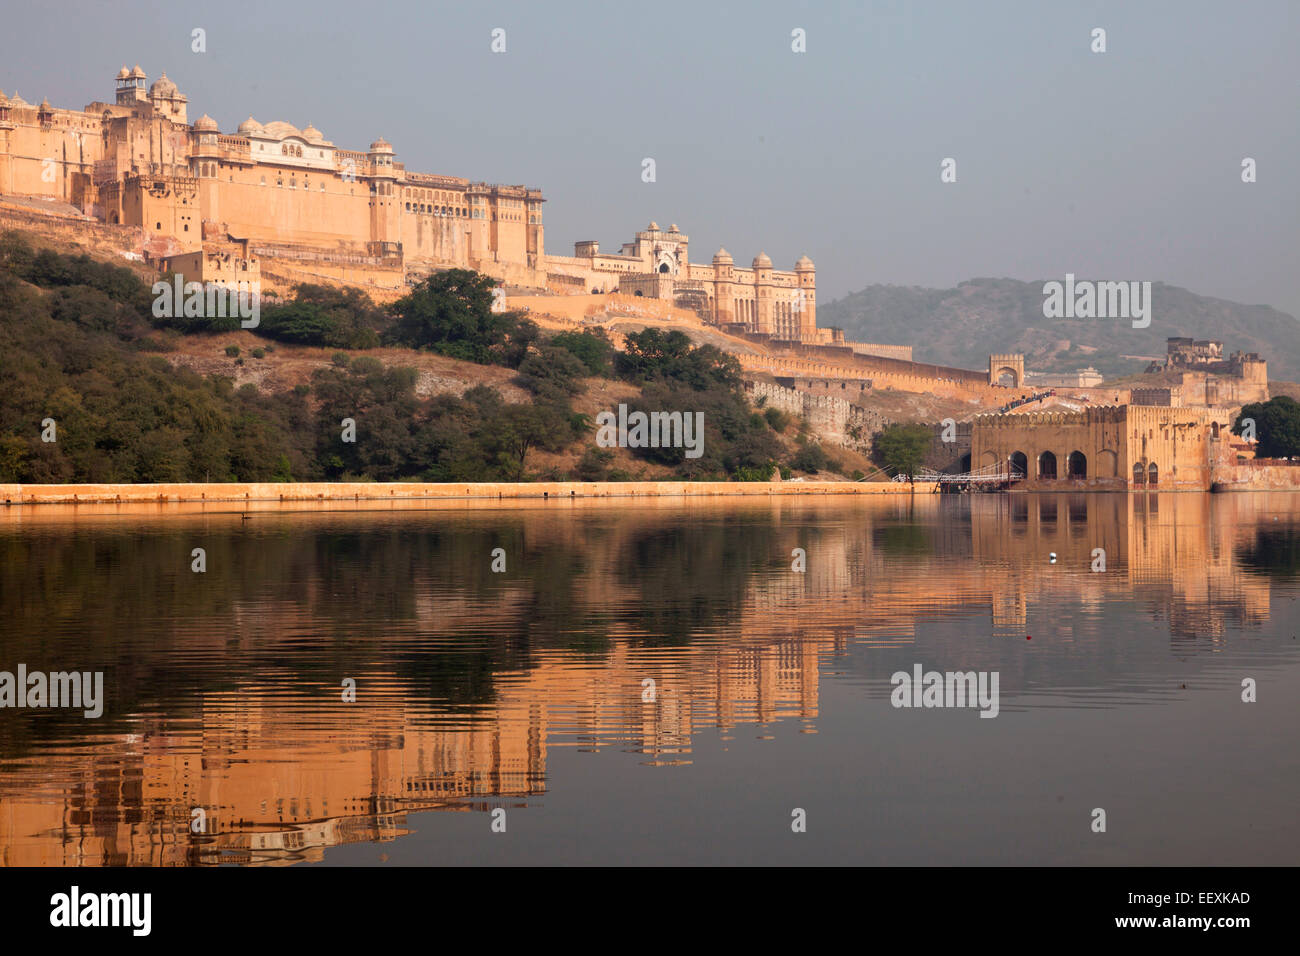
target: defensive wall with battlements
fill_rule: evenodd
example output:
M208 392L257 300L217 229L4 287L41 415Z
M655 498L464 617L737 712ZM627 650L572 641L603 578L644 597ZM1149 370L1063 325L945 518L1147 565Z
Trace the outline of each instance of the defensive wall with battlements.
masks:
M871 452L873 435L890 423L889 419L874 411L855 405L843 398L827 395L818 395L777 384L760 381L746 381L745 386L752 403L759 407L774 407L791 414L806 418L813 431L823 439L867 454Z

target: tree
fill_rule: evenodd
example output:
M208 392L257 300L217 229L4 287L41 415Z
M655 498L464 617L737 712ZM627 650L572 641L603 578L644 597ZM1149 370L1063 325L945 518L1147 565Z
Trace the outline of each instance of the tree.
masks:
M535 448L558 450L572 438L567 419L557 409L543 405L504 405L503 414L492 422L486 436L488 448L495 452L498 461L510 480L524 481L528 453Z
M584 390L582 378L588 374L587 366L571 352L563 348L545 345L537 352L528 356L518 367L524 386L540 399L553 402L562 402Z
M549 345L566 350L583 363L589 376L608 376L612 373L615 350L603 328L578 332L563 332L551 337Z
M493 312L495 279L469 270L451 269L430 275L393 306L399 319L386 335L388 341L413 348L433 350L451 357L483 364L497 364L517 368L526 356L528 346L539 338L538 326L517 312Z
M923 425L915 424L891 424L878 434L874 443L874 454L880 464L896 474L903 474L913 481L932 440L931 430Z
M718 386L737 391L741 383L741 369L736 359L713 346L692 347L689 337L679 330L664 332L652 327L639 332L626 335L625 351L617 356L617 368L622 378L637 383L656 381L685 384L699 392Z
M361 349L372 348L379 344L378 328L384 323L383 314L363 291L352 289L340 289L310 284L300 284L295 289L294 298L286 303L265 307L256 334L286 342L317 346Z
M1247 420L1253 420L1257 440L1256 455L1261 458L1286 458L1300 456L1300 404L1290 397L1284 395L1275 397L1266 402L1248 404L1243 407L1231 429L1234 434L1241 435L1245 429Z

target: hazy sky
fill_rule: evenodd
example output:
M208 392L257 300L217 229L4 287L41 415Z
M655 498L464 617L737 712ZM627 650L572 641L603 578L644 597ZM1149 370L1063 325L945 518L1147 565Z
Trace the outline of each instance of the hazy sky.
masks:
M191 122L206 111L228 132L246 117L315 125L340 147L361 149L382 133L410 169L544 188L547 251L571 255L574 240L596 239L611 252L652 219L689 233L694 261L707 262L720 244L745 265L761 248L783 269L804 253L815 259L822 302L872 283L947 286L970 277L1138 279L1169 282L1201 293L1300 313L1300 2L1287 2L825 3L619 3L247 2L141 4L96 2L7 4L0 46L0 89L68 108L111 97L116 70L140 62L152 82L163 69L188 96ZM1092 28L1106 29L1107 53L1090 52ZM940 162L956 159L957 183L940 183ZM1242 158L1257 160L1258 182L1241 182ZM207 53L190 52L193 28L206 29ZM507 52L491 53L491 30L505 28ZM807 53L791 52L794 28L806 30ZM644 157L656 160L657 182L641 182Z

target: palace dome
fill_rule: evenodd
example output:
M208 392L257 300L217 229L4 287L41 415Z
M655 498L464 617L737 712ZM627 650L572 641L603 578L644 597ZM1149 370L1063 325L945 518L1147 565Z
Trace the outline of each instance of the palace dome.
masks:
M323 141L323 134L310 123L300 131L302 136L309 141L318 143Z
M651 221L648 227L648 231L658 231L659 227L656 221Z
M369 149L371 152L382 151L392 151L392 144L387 141L381 136L378 139L370 144Z
M729 252L724 247L720 247L713 257L713 262L732 262L733 258Z
M129 70L124 64L117 75L117 79L121 80L129 78Z
M238 134L259 134L263 132L263 127L251 116L237 127Z
M752 268L772 268L772 261L765 252L761 252L752 260Z
M680 231L676 223L672 223L669 228L670 233L677 233Z
M266 136L278 139L283 139L289 137L302 137L303 133L291 124L285 121L273 121L264 125L261 130Z
M803 255L795 262L795 268L797 271L810 270L814 270L814 265L811 259L807 255Z
M128 78L137 79L145 79L146 75L139 65L137 63L128 75Z
M49 112L53 110L47 98L44 98L38 108L42 112Z
M195 123L193 128L197 131L218 131L218 125L215 120L205 113Z
M175 83L168 78L164 71L156 82L150 86L149 93L150 97L164 97L168 98L175 97L179 91Z

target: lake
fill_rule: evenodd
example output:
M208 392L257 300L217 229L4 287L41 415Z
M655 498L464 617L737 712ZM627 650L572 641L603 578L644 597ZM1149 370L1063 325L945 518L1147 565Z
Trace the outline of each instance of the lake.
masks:
M1300 495L1165 493L586 501L305 506L241 514L227 506L44 506L0 510L0 671L103 673L103 715L89 720L77 708L0 708L0 858L6 865L398 865L598 863L1293 865L1300 861L1300 750L1293 737L1300 722ZM961 698L963 674L996 692L996 707ZM922 675L930 698L893 675Z

